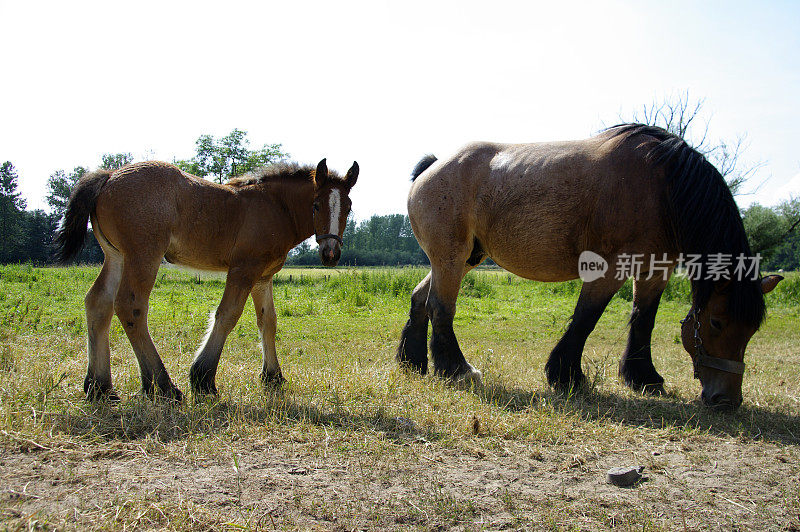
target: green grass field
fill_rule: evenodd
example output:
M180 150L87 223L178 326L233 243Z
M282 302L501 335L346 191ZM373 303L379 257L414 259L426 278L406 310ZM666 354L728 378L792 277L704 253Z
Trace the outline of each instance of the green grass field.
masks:
M617 361L625 346L631 291L627 284L614 299L586 344L583 366L592 386L571 398L549 390L542 371L548 354L563 332L578 295L580 283L541 284L496 271L474 271L463 282L454 326L466 358L485 375L481 390L458 390L432 377L411 376L398 369L393 356L407 314L411 289L428 272L424 269L284 270L274 278L279 358L287 381L281 390L265 390L259 385L260 355L252 303L228 339L217 376L218 399L178 405L151 401L141 395L135 356L117 320L111 325L112 371L121 404L86 403L81 390L86 367L83 297L99 270L95 267L47 269L0 265L0 479L0 526L14 528L223 530L228 529L616 529L657 530L712 528L799 529L800 519L800 275L790 274L767 298L769 320L749 343L742 409L732 414L710 412L699 405L689 357L680 344L678 323L690 307L688 282L673 278L662 300L653 336L654 362L666 381L666 396L645 398L617 382ZM222 293L224 278L163 268L151 296L150 331L174 382L187 393L189 364ZM627 490L606 485L604 472L613 466L644 464L647 481Z

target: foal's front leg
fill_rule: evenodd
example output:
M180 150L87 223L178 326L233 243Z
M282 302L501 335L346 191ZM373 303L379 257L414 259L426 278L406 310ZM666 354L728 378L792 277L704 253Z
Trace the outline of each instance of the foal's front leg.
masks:
M190 370L190 381L194 395L217 394L215 378L222 350L227 337L239 319L257 274L253 274L253 269L236 268L232 267L228 273L222 299L209 325L209 330L203 343L196 354Z
M275 310L272 289L272 275L258 281L254 286L251 293L254 304L262 347L263 359L261 378L264 385L279 384L284 381L277 357L275 341L277 318Z

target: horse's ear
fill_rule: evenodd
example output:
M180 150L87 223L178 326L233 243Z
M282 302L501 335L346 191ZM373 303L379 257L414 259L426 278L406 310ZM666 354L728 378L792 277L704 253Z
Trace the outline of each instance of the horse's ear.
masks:
M316 169L314 178L315 182L317 188L321 188L328 180L328 170L325 157L318 164Z
M761 289L763 294L770 293L768 292L772 291L779 282L785 278L779 275L768 275L761 280Z
M359 173L359 167L358 163L354 161L353 165L351 167L346 174L345 179L346 186L350 189L354 186L357 180Z

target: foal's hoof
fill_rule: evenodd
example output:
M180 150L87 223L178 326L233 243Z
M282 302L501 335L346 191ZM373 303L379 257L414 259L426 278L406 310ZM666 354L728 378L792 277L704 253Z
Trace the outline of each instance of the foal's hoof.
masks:
M451 379L453 383L457 388L466 389L481 387L482 385L482 373L469 364L467 368L461 372L453 376Z
M87 400L91 402L106 401L110 403L116 403L120 402L120 398L118 395L108 383L102 383L87 376L84 382L84 390Z
M218 391L214 382L200 382L192 385L192 393L196 400L201 400L208 396L218 396Z
M261 373L260 379L263 385L268 388L275 387L280 387L286 380L283 376L281 371L279 370L276 372L271 374L269 373Z
M167 400L168 401L178 402L179 403L183 401L183 394L180 389L173 385L170 386L170 387L164 390L159 390L159 397Z
M163 400L170 402L181 402L183 399L183 394L180 389L170 382L168 384L161 386L142 387L142 392L150 399L154 401Z

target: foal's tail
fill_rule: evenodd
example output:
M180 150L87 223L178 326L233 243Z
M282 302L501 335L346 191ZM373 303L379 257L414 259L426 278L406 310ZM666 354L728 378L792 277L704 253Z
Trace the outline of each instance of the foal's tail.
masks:
M83 246L86 236L88 221L95 207L97 198L103 186L112 174L110 170L101 169L82 176L70 195L62 221L54 239L56 248L55 257L58 262L65 263L76 256Z

